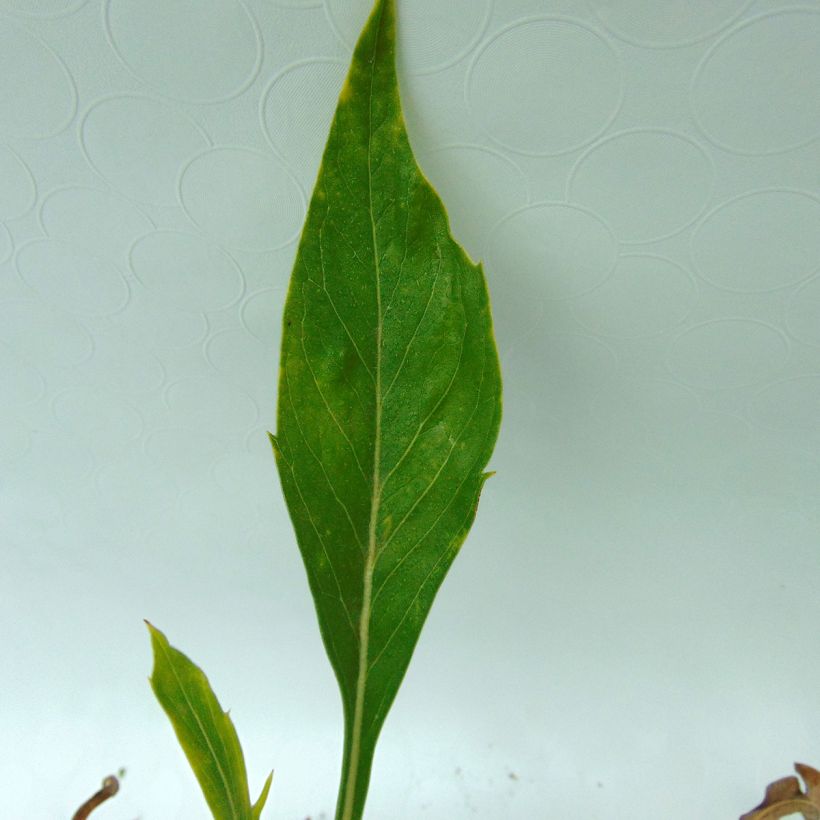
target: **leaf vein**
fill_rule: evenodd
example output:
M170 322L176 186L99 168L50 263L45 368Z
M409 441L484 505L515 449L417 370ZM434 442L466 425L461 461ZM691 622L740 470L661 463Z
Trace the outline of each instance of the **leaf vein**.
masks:
M290 472L297 492L311 526L320 544L338 592L338 596L333 596L329 593L324 593L330 597L337 597L341 603L357 644L358 642L358 635L354 626L353 621L346 602L343 596L338 576L329 554L324 540L314 520L309 506L306 501L298 478L292 463L283 456L280 449L280 455ZM288 387L288 396L290 396L290 391Z
M480 404L481 390L484 382L486 369L486 355L482 360L482 374L477 393L476 403L457 438L451 446L446 458L427 487L408 511L382 546L381 550L382 554L414 511L436 483L448 463L453 452L469 426ZM467 472L454 493L431 525L413 545L401 558L382 581L374 595L374 603L390 578L433 530L452 503L471 474Z
M352 532L359 547L363 552L364 547L347 506L339 497L333 483L328 475L324 464L315 452L309 442L304 432L299 414L292 400L289 379L289 374L286 373L286 381L288 385L288 398L293 412L293 416L306 447L318 465L334 498L342 509L351 527ZM315 382L315 376L311 373Z
M445 549L430 569L425 577L424 581L420 584L416 593L407 605L403 614L380 651L370 663L368 667L368 673L372 670L384 654L399 631L401 627L435 571L441 563L447 557L448 551Z
M322 278L322 287L335 314L339 322L352 344L360 361L372 380L374 380L373 374L365 361L363 356L356 342L347 325L341 316L338 310L331 294L327 287L324 259L323 244L322 240L324 224L323 222L319 230L319 241L320 267ZM304 325L304 316L303 318L303 327Z
M464 339L466 336L467 327L465 322L462 334L461 347L459 355L459 359L453 371L452 377L445 390L428 414L421 422L413 436L402 454L384 478L382 485L383 488L399 468L411 451L430 419L433 417L452 390L454 384L462 363Z
M227 778L213 746L202 722L195 710L177 670L171 656L167 651L164 645L160 644L169 666L179 686L181 692L211 755L215 764L223 785L229 804L230 811L233 818L239 819L233 796Z
M413 175L412 180L408 178L405 194L407 201L404 240L404 251L394 286L388 299L384 312L385 317L392 306L393 299L399 287L404 271L409 249L409 232L411 196L410 194L411 184L415 188L413 183L417 182L417 176Z
M418 332L426 317L433 300L443 264L441 250L437 243L436 248L439 263L430 291L430 293L421 316L405 349L400 363L382 399L386 400L403 369L408 357L410 351L418 336Z

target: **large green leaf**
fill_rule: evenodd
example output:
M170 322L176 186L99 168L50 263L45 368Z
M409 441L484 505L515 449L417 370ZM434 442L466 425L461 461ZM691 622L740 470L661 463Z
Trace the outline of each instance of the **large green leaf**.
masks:
M154 657L154 666L150 680L153 691L169 718L185 754L199 782L211 812L215 820L259 820L271 785L272 773L267 779L257 803L251 806L244 758L237 734L229 715L223 711L203 671L186 656L170 645L163 633L148 623Z
M481 267L472 263L450 235L445 208L415 163L402 118L395 65L395 12L393 0L378 0L358 43L336 111L297 254L285 308L280 372L277 434L272 440L285 496L314 597L323 639L340 686L345 718L345 740L337 819L348 820L362 816L376 740L409 662L434 597L472 523L500 422L500 376L487 291Z

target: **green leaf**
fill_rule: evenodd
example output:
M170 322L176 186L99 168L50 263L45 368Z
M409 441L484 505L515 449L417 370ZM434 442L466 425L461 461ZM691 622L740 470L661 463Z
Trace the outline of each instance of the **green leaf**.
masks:
M252 820L259 820L263 809L267 800L272 783L273 773L272 771L268 776L258 799L251 809L251 814Z
M235 728L228 714L223 711L203 671L187 657L169 644L164 634L146 621L150 633L154 657L154 666L150 681L153 691L170 720L181 746L199 782L208 805L215 820L258 820L270 789L272 774L268 777L258 802L251 808L244 757Z
M271 438L285 495L314 598L322 636L341 690L345 720L343 767L337 809L338 820L362 817L376 740L398 689L435 596L472 523L501 418L500 375L484 273L451 238L445 209L414 160L401 111L395 64L395 10L393 0L378 0L358 43L339 101L298 249L285 309L280 369L277 436Z

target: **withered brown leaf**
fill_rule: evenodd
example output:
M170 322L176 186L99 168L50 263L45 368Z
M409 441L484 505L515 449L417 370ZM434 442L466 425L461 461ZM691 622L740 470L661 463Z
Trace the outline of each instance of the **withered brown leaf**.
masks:
M741 816L739 820L777 820L799 812L805 820L820 820L820 772L805 764L795 763L794 768L803 780L805 787L805 793L801 788L797 777L793 776L784 777L770 783L766 789L764 800L749 812Z

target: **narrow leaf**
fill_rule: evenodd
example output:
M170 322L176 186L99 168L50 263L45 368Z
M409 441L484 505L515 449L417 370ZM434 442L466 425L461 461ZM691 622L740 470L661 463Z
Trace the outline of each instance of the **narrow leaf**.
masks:
M244 757L235 728L228 714L223 711L203 671L185 655L170 645L162 632L146 622L150 633L154 657L154 666L150 680L153 691L170 720L182 748L192 768L215 820L258 820L270 789L271 775L267 780L257 804L251 807Z
M273 772L271 772L264 783L262 791L256 803L252 806L251 813L253 820L259 820L260 817L268 797L272 782Z
M376 741L403 677L435 595L472 524L500 421L500 372L484 275L451 237L445 209L415 162L403 121L395 65L395 10L393 0L378 0L359 41L338 104L300 242L285 307L280 369L277 436L272 440L283 489L315 601L322 636L341 690L345 720L345 741L337 820L353 820L362 816Z

